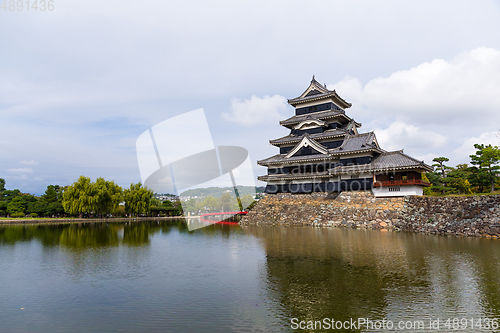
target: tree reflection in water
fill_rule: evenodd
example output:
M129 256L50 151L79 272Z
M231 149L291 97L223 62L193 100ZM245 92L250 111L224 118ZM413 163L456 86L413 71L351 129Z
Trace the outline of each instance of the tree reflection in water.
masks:
M187 235L196 236L200 235L227 238L233 233L244 233L237 225L217 224L190 232L184 219L176 219L174 220L147 220L124 222L73 223L61 224L4 225L0 227L0 245L13 245L19 242L29 242L35 240L39 241L42 245L48 247L61 245L66 247L78 249L124 245L131 246L141 246L149 244L152 236L158 233L168 234L173 230Z

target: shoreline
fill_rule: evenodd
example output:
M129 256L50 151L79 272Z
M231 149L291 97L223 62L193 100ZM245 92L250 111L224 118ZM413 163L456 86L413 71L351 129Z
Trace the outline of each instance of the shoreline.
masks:
M90 223L101 222L125 222L129 221L152 220L157 220L159 219L164 220L187 219L196 219L200 216L179 216L175 217L171 217L135 217L103 218L37 218L20 218L4 219L0 219L0 225L5 224L46 224L69 223L85 223L92 222Z

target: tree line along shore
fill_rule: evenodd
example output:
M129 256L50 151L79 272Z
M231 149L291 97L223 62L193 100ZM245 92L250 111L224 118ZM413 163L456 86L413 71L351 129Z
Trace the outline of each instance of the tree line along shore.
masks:
M85 218L89 219L137 217L176 217L184 214L195 215L206 213L222 211L238 211L244 208L250 209L255 204L254 197L249 194L236 198L221 188L217 188L222 194L217 198L217 192L208 191L206 196L187 199L182 205L176 196L168 195L172 200L165 199L166 195L155 195L152 190L145 187L140 183L131 184L129 188L124 189L112 181L108 181L103 178L97 178L94 182L88 177L80 176L78 180L69 186L49 185L43 195L39 196L21 192L19 189L9 190L5 188L6 183L4 179L0 178L0 218L36 218L40 217L57 218Z
M38 196L22 192L18 189L11 190L5 189L6 181L0 177L0 217L9 217L13 218L26 217L75 218L131 217L150 216L182 216L182 208L179 201L159 200L154 197L154 193L145 187L141 183L131 184L129 188L124 189L112 181L108 181L103 178L97 178L94 183L89 177L81 176L70 186L48 185L44 195Z

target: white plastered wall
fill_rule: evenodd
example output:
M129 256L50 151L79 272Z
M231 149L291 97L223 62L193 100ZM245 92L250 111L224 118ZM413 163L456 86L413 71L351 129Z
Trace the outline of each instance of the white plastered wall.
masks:
M423 188L420 186L388 186L386 187L379 187L373 188L372 193L377 197L396 197L412 195L421 196L423 195Z

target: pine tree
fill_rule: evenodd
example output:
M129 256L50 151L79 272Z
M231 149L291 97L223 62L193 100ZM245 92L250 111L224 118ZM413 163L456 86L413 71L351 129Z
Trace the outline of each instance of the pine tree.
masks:
M472 167L469 169L471 172L471 182L482 190L484 186L490 186L490 192L495 192L495 183L498 179L498 176L500 172L500 166L498 165L500 162L500 150L498 146L492 146L490 143L487 147L483 144L475 144L474 146L477 150L475 155L470 155Z
M429 178L433 184L433 191L439 192L443 195L453 190L452 188L448 186L446 180L447 175L448 171L454 169L444 164L444 163L449 161L449 159L445 157L437 157L432 160L437 163L432 165L435 169L434 173L428 174ZM437 176L437 180L435 176Z

